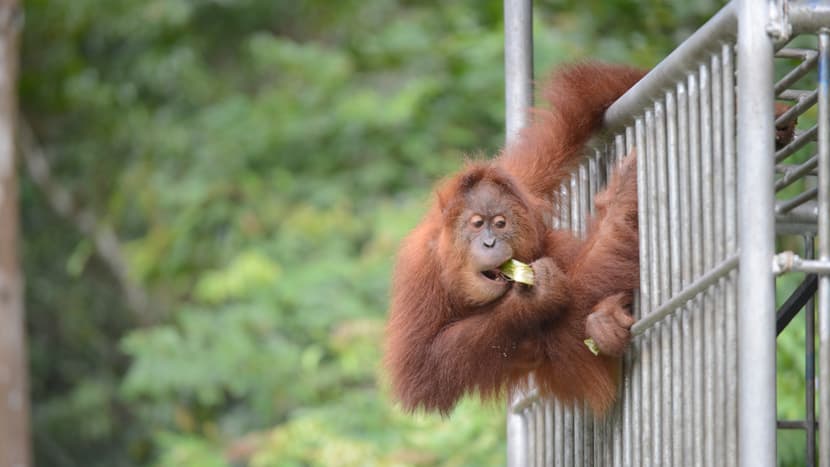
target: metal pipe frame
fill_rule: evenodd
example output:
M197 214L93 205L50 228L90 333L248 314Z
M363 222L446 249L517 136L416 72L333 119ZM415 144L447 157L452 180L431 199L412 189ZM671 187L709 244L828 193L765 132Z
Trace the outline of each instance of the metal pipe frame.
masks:
M776 385L775 284L769 261L774 255L775 228L774 213L775 192L774 187L773 59L773 44L765 29L770 19L768 2L737 0L738 30L737 50L738 54L738 144L737 149L739 168L738 175L740 273L738 280L738 442L739 466L744 467L772 467L776 465Z
M532 0L504 0L505 69L505 117L506 122L505 135L506 142L511 142L528 122L528 111L533 102L533 85ZM523 411L508 410L506 425L507 435L507 465L517 467L530 466L529 431ZM522 398L522 394L515 394L511 405Z
M638 154L641 285L635 301L634 341L623 359L623 375L618 404L604 419L594 419L587 408L542 399L534 392L513 395L507 419L509 465L732 465L771 466L776 464L775 307L775 272L802 270L821 273L826 285L818 294L819 373L819 426L830 426L830 370L830 130L827 82L830 31L819 32L820 50L783 48L791 37L830 25L830 1L736 0L727 5L607 110L605 124L615 137L600 143L561 188L562 211L553 225L584 234L587 216L594 210L590 198L604 184L616 161L636 147ZM505 0L506 138L508 143L528 120L527 108L532 102L531 0ZM775 97L797 102L777 123L789 122L818 102L819 125L797 133L789 145L774 153L773 101ZM818 233L818 260L774 254L775 232ZM781 166L777 185L775 165L813 141L818 141L817 155L801 165ZM806 177L818 177L815 190L808 189L776 204L775 190ZM820 88L818 92L788 89L818 64ZM774 84L772 60L776 56L801 62ZM830 466L830 429L819 436L819 458ZM675 430L677 417L684 419L683 430Z
M825 27L819 32L818 97L818 189L818 259L825 264L830 264L830 30ZM818 294L819 336L819 373L820 377L819 394L819 465L830 466L830 275L826 272L819 277ZM823 23L826 27L830 23Z

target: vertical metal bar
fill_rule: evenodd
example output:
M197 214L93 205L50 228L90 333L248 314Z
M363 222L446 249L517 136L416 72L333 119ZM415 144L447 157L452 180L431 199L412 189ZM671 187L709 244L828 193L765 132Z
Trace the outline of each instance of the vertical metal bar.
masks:
M732 44L724 44L722 48L724 103L723 113L725 118L723 127L724 137L724 187L726 194L725 223L726 253L732 255L737 247L737 182L735 140L734 50ZM726 327L726 347L723 354L727 364L725 369L727 386L726 409L725 418L727 430L726 437L726 465L736 465L738 456L737 433L737 320L735 305L737 299L735 291L735 271L729 274L727 293L727 305L724 311L727 318Z
M583 425L582 421L583 417L583 412L580 404L574 404L572 408L574 418L573 441L572 439L573 447L573 461L572 465L575 467L580 467L583 465L584 447Z
M563 435L564 439L564 461L564 465L570 466L574 465L574 451L573 447L574 433L574 418L573 413L570 407L568 407L563 410L564 414L564 431Z
M516 137L519 131L527 122L527 111L533 100L532 81L533 77L532 42L532 0L504 0L505 54L505 138L508 143ZM512 467L525 466L528 462L528 432L524 417L509 409L506 423L507 437L507 464ZM520 393L514 397L521 397Z
M570 201L571 223L570 227L573 232L578 234L581 233L583 220L580 215L580 195L578 183L578 173L572 173L569 180L570 191Z
M671 192L668 171L669 146L674 146L673 135L667 135L673 116L666 107L671 93L667 93L662 100L655 103L656 158L657 186L661 193L658 211L660 254L661 295L664 301L672 296L672 287L674 264L678 261L678 257L672 257L674 239L672 235L674 230L670 224L671 210L671 199L677 195ZM655 451L655 460L662 465L672 465L672 439L674 431L672 425L672 362L673 352L671 338L671 320L665 320L659 327L659 338L656 342L659 348L659 359L656 363L659 377L659 388L661 395L655 425L661 427L659 451Z
M711 83L707 64L699 65L700 108L701 182L703 225L703 270L708 271L714 266L713 210L714 206L713 195L712 140ZM714 431L712 425L715 417L713 396L714 390L714 384L712 371L715 365L714 347L710 345L703 345L704 365L703 370L704 392L703 396L704 404L704 465L714 465ZM702 308L700 316L703 320L704 340L711 343L714 334L714 324L712 311L712 290L707 290L702 297Z
M621 363L621 380L619 388L619 398L620 402L615 420L612 428L613 434L612 444L605 449L611 450L611 457L609 465L616 466L623 466L629 452L626 435L626 431L630 425L630 410L631 384L632 376L630 371L631 367L631 353L627 352L624 356ZM608 147L611 155L606 160L609 169L613 161L621 161L626 155L626 134L628 127L615 135L613 147ZM606 171L605 182L610 178L606 175L611 171ZM597 458L596 467L602 465Z
M640 290L637 311L638 319L644 315L643 308L648 307L650 290L650 261L648 231L648 219L647 214L649 210L647 174L647 154L645 140L644 122L642 117L636 119L632 137L628 138L629 142L636 146L638 153L638 196L639 204L638 213L640 234L639 238L640 248ZM638 351L638 358L634 360L633 371L634 379L633 383L632 412L632 461L630 465L644 465L643 458L645 439L644 427L647 423L644 416L644 409L649 403L645 400L648 391L646 375L647 363L644 357L646 337L636 340L633 350Z
M816 467L816 446L815 442L816 430L815 395L815 297L813 296L807 302L804 309L805 317L805 421L806 427L805 464L810 467ZM803 238L805 258L813 259L815 255L814 250L814 238L812 234L805 234Z
M578 179L580 201L579 205L580 209L580 233L584 235L587 229L587 221L589 217L591 201L591 196L589 192L588 167L588 162L586 161L579 166L578 172L579 180Z
M738 357L739 465L743 467L775 466L777 456L776 444L775 309L774 279L770 263L774 253L774 195L773 50L772 43L765 30L768 19L769 3L752 0L738 0L738 113L739 201L739 235L740 257L738 328ZM821 411L826 417L829 411Z
M692 282L691 239L690 170L689 139L689 98L684 81L677 84L678 124L678 160L679 166L678 181L681 235L680 263L681 269L681 283L684 287ZM682 370L678 387L683 389L684 397L675 398L682 404L682 419L686 424L684 428L678 435L682 436L682 451L677 452L685 462L691 462L693 458L693 438L694 427L691 423L693 419L692 396L688 392L692 385L693 378L692 373L693 352L692 341L692 329L687 305L680 313L680 323L682 336L682 356L681 360Z
M638 118L635 123L636 145L639 155L637 167L638 173L637 178L638 182L637 187L639 200L640 232L640 299L639 304L640 318L646 314L651 303L651 279L652 275L651 242L649 231L650 220L649 215L651 204L649 189L648 150L646 142L646 132L644 118ZM638 394L634 397L640 407L635 416L635 436L639 435L634 451L634 465L649 465L649 443L651 435L649 413L650 397L650 354L648 340L651 336L650 332L643 335L638 342L639 357L635 374L639 383Z
M591 199L589 191L588 166L588 162L584 161L577 170L575 177L577 182L579 231L580 236L584 236L587 229L587 221L590 209ZM573 429L571 437L572 451L572 462L568 464L577 467L583 466L584 449L583 416L582 404L574 403L570 410L573 417Z
M528 433L527 437L528 441L526 448L527 466L532 467L537 465L535 456L537 444L537 435L538 431L536 425L536 420L534 416L531 403L531 405L522 410L523 416L525 420Z
M648 109L645 114L646 122L646 158L648 174L648 190L651 196L648 215L649 231L649 241L654 257L651 263L651 296L646 310L650 313L659 306L662 299L662 293L660 241L661 233L660 229L661 201L662 195L657 184L658 173L657 162L659 158L656 146L655 113L652 109ZM660 402L661 397L660 388L660 351L658 343L660 332L659 326L655 326L644 337L643 367L645 374L645 379L648 383L644 415L645 428L644 437L644 452L648 455L644 459L644 464L649 465L659 462L659 446Z
M583 403L581 414L583 425L583 438L584 444L583 449L582 464L586 467L594 467L595 449L594 437L595 429L595 420L594 420L591 412L585 403Z
M723 149L723 130L724 126L721 58L719 53L714 53L711 58L712 120L712 159L714 214L713 218L714 238L713 265L725 259L725 232L724 221L725 205ZM714 388L713 401L715 414L724 414L726 409L725 400L725 379L729 376L725 375L725 333L726 317L724 311L726 307L726 279L721 279L714 290L715 295L711 310L714 329L712 352L716 367L710 371L714 374L713 382ZM713 457L715 464L725 465L724 453L725 429L725 417L716 415L712 421L713 425L714 450Z
M544 427L544 414L541 406L542 402L538 400L531 405L530 410L532 411L530 415L534 419L534 423L535 451L533 454L535 459L535 465L540 466L544 466L545 449L548 441Z
M697 74L689 74L688 81L689 162L690 175L689 180L690 206L690 257L692 268L692 278L696 278L703 272L702 219L701 193L700 132L699 125L700 99ZM689 317L691 326L692 348L692 392L693 454L692 458L693 465L700 467L704 465L703 454L704 448L703 434L704 430L703 403L703 323L700 311L702 307L702 299L698 297L690 303Z
M819 34L818 91L818 175L818 205L818 258L823 261L830 261L830 29L822 29ZM819 465L826 466L830 465L830 275L819 276L818 293L819 336L819 433Z
M558 207L559 211L558 215L559 223L559 228L564 229L571 229L570 212L570 192L569 183L565 182L560 189L560 202Z
M528 108L532 105L533 99L532 83L533 75L532 9L532 0L504 0L505 66L506 139L509 143L528 122Z
M670 296L682 290L681 253L681 236L679 182L678 170L677 111L674 91L670 91L666 93L667 135L667 166L669 206L669 217L668 221L670 230L671 272ZM665 447L666 454L663 460L663 465L674 465L673 457L681 458L682 444L682 430L674 430L674 420L682 419L682 387L680 378L682 366L681 355L682 336L680 332L680 319L673 315L666 330L665 337L668 341L667 346L671 349L670 362L666 367L669 374L663 386L669 391L663 396L667 403L666 407L667 413L664 423L664 430L671 432Z
M602 466L603 464L601 460L602 452L601 442L603 435L603 420L592 417L591 416L592 424L592 452L590 462L585 464L591 466Z
M554 402L555 425L554 423L554 442L555 466L561 466L566 465L564 456L565 450L565 416L562 403L557 398Z
M548 444L548 448L546 451L545 461L543 465L550 466L554 464L554 452L555 446L553 445L554 439L554 410L552 401L547 399L544 401L545 423L546 441Z

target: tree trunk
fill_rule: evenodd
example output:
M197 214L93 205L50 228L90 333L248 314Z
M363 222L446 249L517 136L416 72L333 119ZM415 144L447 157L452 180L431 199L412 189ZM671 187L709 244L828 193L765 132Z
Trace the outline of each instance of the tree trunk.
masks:
M18 234L19 230L18 189L16 166L15 128L17 116L17 84L19 32L22 22L22 14L18 0L0 0L0 467L30 467L31 461L29 433L29 406L27 376L27 358L23 306L23 279L19 262Z

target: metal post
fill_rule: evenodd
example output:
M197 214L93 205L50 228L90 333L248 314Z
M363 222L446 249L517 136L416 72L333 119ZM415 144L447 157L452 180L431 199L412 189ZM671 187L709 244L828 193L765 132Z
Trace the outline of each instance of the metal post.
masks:
M774 251L774 155L773 136L775 132L773 120L773 45L765 30L769 17L769 3L753 0L738 0L738 99L739 223L740 269L738 289L739 306L738 315L738 379L739 465L745 467L775 466L776 460L775 291L771 264Z
M532 11L532 0L504 0L505 67L505 119L506 141L510 142L516 137L519 131L528 121L528 109L532 104L533 99L532 80L533 76ZM508 408L507 423L507 465L516 467L528 465L529 460L527 447L528 435L526 423L523 415ZM510 401L511 407L514 401Z
M506 141L510 141L517 135L519 130L527 123L528 115L528 108L533 104L533 91L532 87L533 71L532 12L532 0L504 0L505 63L505 85Z
M805 455L805 464L812 467L816 465L816 445L815 441L816 431L815 392L816 387L815 374L815 298L813 295L807 302L804 309L805 317L805 427L806 434ZM814 256L814 236L808 233L804 235L804 255L811 260Z
M830 29L822 28L819 35L818 90L818 201L818 248L819 260L825 262L830 261ZM819 454L819 465L826 466L830 465L830 275L819 276L818 295L819 337Z

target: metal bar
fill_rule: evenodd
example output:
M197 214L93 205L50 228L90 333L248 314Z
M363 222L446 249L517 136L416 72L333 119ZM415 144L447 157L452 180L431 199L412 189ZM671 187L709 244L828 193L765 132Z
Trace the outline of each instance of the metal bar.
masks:
M813 229L818 220L819 208L818 202L814 201L806 201L792 208L787 212L776 215L776 221L780 223L790 223L813 224Z
M528 433L529 435L527 439L528 441L526 448L528 461L527 467L536 467L536 462L535 454L537 443L537 438L536 438L538 431L536 428L536 422L531 405L523 411L523 416L526 421Z
M830 30L824 28L819 32L818 97L818 185L819 189L818 200L818 256L821 261L830 262ZM826 275L819 278L818 299L819 331L819 427L819 465L826 466L830 465L830 276Z
M772 271L776 274L781 274L787 272L799 272L830 275L830 259L824 259L814 260L804 259L791 251L785 251L774 256ZM819 293L821 285L821 278L819 284Z
M780 162L788 157L811 142L816 140L817 132L817 126L815 126L802 133L797 133L792 141L776 153L776 157L775 158L776 162Z
M738 329L738 387L739 465L743 467L773 467L776 462L776 402L774 310L775 304L774 278L769 263L774 251L775 228L773 215L774 201L773 178L774 174L773 73L773 45L765 30L769 17L767 1L738 0L737 7L738 25L738 121L742 122L738 130L739 184L739 234L740 256Z
M788 2L788 13L794 34L807 33L805 32L813 33L830 24L830 5L826 2L819 2L811 0L792 0Z
M798 165L791 170L786 170L783 175L783 176L776 180L774 187L776 191L779 191L805 176L817 167L818 161L818 156L814 156L803 163Z
M544 422L546 437L546 444L548 444L548 449L546 450L544 464L546 466L551 466L554 462L554 448L553 444L554 440L554 433L553 429L554 423L554 410L552 400L546 400L543 402L545 415Z
M796 119L798 115L800 115L815 104L817 97L817 92L813 91L808 93L804 96L798 98L797 102L785 112L776 118L775 123L779 126L785 125Z
M802 282L779 309L776 311L776 334L779 335L783 331L802 308L804 308L808 301L812 299L817 289L818 279L815 274L808 274Z
M533 92L532 88L533 72L532 10L532 0L504 0L505 69L506 139L509 143L528 122L528 110L533 102Z
M795 208L802 205L808 201L810 201L816 198L818 194L818 188L814 187L799 194L790 199L776 203L775 210L776 215L786 214Z
M555 425L554 428L555 464L553 465L560 466L566 465L564 457L566 440L565 437L565 419L563 405L557 398L554 402Z
M723 99L721 58L719 53L713 53L710 62L712 101L712 189L712 197L714 202L713 219L713 241L712 264L725 258L725 207L723 145L723 121L726 117L723 113ZM725 361L724 357L725 329L725 281L722 277L716 284L715 293L712 297L710 316L714 330L713 343L708 350L714 361L714 368L710 368L709 372L714 390L712 396L713 414L725 414ZM711 422L713 426L710 436L713 440L713 465L724 465L725 418L721 416L713 416Z
M774 91L776 95L787 89L798 80L804 76L815 66L818 55L815 50L807 49L795 49L790 48L786 49L782 49L776 53L776 57L787 58L797 58L803 60L800 64L791 70L775 84Z
M682 289L681 244L680 198L679 194L677 110L675 91L668 91L665 96L667 120L667 166L669 206L670 249L672 261L671 270L670 296ZM668 374L664 386L669 391L663 395L667 403L666 410L669 415L664 420L664 430L670 433L665 447L663 465L672 465L674 456L680 458L682 447L682 432L675 432L673 419L682 411L681 383L680 378L682 368L680 318L676 316L666 328L664 336L664 344L671 348L670 363L664 367Z
M528 110L533 100L532 81L533 77L532 12L532 0L504 0L505 60L505 138L508 143L517 137L519 131L528 121ZM514 410L508 410L506 425L507 435L507 466L517 467L528 465L528 451L529 435L526 419ZM511 403L515 403L522 395L517 393Z
M735 254L737 249L737 174L735 144L735 100L734 49L732 44L723 44L721 53L723 62L724 118L724 188L726 193L725 224L726 255ZM729 274L726 296L726 305L724 312L727 317L724 356L727 363L726 372L727 392L725 417L727 429L725 441L726 445L726 460L723 465L735 465L737 461L737 378L737 327L735 306L737 299L735 292L734 278L736 271Z
M805 455L806 465L812 467L816 466L816 442L815 377L815 298L813 294L808 300L804 310L805 314L805 408L806 436ZM807 233L804 237L804 253L807 258L814 258L814 237Z
M573 448L574 430L574 417L572 411L568 408L563 409L564 417L564 430L563 434L564 442L564 453L563 465L571 466L574 465L574 452Z
M794 430L805 430L810 427L807 422L803 420L780 420L776 422L777 429ZM808 463L807 465L812 465Z
M704 274L657 309L645 317L642 318L632 326L631 330L632 336L639 336L658 322L674 311L683 306L689 301L708 288L738 266L739 260L739 255L733 255L722 262L705 274Z
M650 209L648 175L648 154L646 143L644 117L639 117L635 120L634 137L630 138L639 152L638 157L638 198L639 202L638 211L640 234L639 238L640 248L640 290L637 310L639 314L638 319L642 319L650 302L651 285L649 265L650 265L649 224L648 213ZM648 382L647 375L648 363L646 346L637 342L638 357L635 361L634 368L634 382L633 433L635 438L633 442L632 465L644 465L646 435L645 430L647 423L645 413L648 403Z
M654 108L648 108L645 113L645 136L647 179L647 190L649 194L648 235L652 256L650 272L650 298L648 307L643 314L649 314L661 302L661 256L659 252L660 238L659 218L660 214L660 195L657 185L657 161L660 157L656 150ZM659 443L659 405L660 393L657 387L659 383L659 364L660 351L656 344L658 333L652 330L642 344L644 403L642 413L643 428L642 447L644 465L651 465L660 461L655 451Z
M691 204L690 213L691 248L690 259L692 267L692 277L695 278L704 272L703 265L703 247L701 191L700 104L700 90L696 71L691 71L688 76L689 109L689 141L690 183L689 187ZM703 319L699 312L690 313L692 344L692 402L693 426L692 463L697 467L704 466L704 437L703 367ZM698 298L690 310L699 311L703 302Z
M639 394L639 374L635 353L638 349L637 343L632 343L629 351L625 353L624 361L627 378L625 378L625 406L623 412L623 437L625 441L623 445L623 465L635 465L639 462L635 454L639 440L639 428L638 424L640 403ZM640 227L645 224L644 204L645 192L640 186L645 177L645 166L641 163L638 155L637 173L638 181L638 220ZM633 125L626 126L623 151L627 154L635 148L635 129ZM642 272L644 268L640 262L640 290L635 295L633 311L636 319L640 317L642 287L647 281ZM640 259L642 260L644 253L642 249L646 242L642 233L639 237Z
M689 63L693 63L704 57L707 52L720 49L720 40L734 42L736 27L735 8L732 2L725 6L656 66L650 71L648 75L634 86L611 106L605 114L605 126L610 129L615 129L631 122L632 116L637 114L645 107L649 105L654 97L662 94L665 89L673 87L677 82L685 77L685 72Z
M531 416L534 417L534 423L535 443L536 447L535 451L535 462L537 466L544 466L546 448L548 443L547 433L544 428L544 412L542 409L542 401L538 400L531 408Z
M701 110L700 114L701 156L701 188L703 213L703 271L709 271L714 262L714 215L712 151L712 134L713 120L710 70L706 64L700 64L699 69L699 79ZM715 365L715 357L712 351L712 345L704 345L703 349L704 415L704 465L714 465L714 439L712 425L715 417L713 396L714 392L714 383L712 375L712 371ZM702 307L699 313L700 318L704 321L703 325L705 340L712 342L714 335L714 323L710 311L712 307L711 294L705 293L700 296Z

